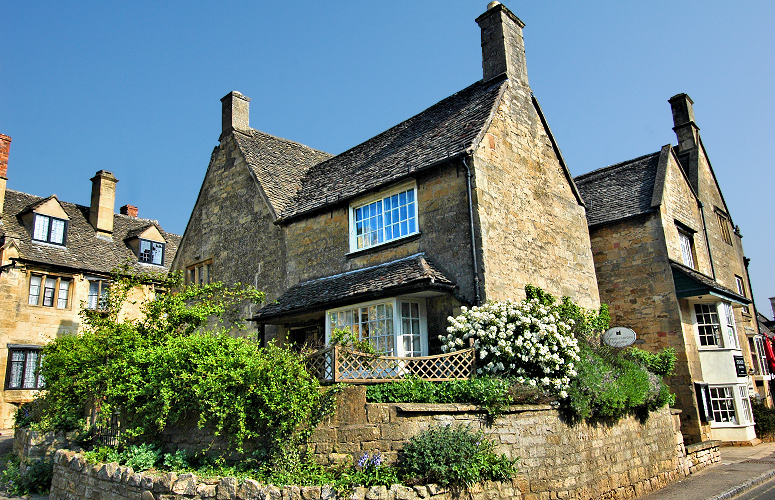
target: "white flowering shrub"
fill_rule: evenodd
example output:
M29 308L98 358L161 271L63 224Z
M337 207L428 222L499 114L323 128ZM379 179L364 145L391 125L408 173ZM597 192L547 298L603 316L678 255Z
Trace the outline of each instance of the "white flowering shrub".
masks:
M528 294L528 298L520 302L510 301L490 302L482 306L462 309L461 316L447 318L450 324L447 330L448 334L440 337L444 353L468 348L472 338L477 356L477 373L514 377L518 382L538 387L564 398L568 396L567 392L573 378L577 375L576 368L579 357L579 345L573 333L575 322L570 318L561 318L562 309L556 305L542 293L538 297Z

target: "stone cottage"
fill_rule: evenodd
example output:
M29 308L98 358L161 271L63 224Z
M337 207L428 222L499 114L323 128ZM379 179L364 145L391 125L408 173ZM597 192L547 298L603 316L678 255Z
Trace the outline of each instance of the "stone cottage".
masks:
M119 214L114 213L116 179L111 172L100 170L92 179L91 205L83 206L61 201L55 194L45 198L5 188L11 137L0 135L0 343L0 388L0 427L9 428L13 426L13 417L18 404L30 401L45 384L39 373L40 351L44 344L57 337L78 332L80 325L79 311L83 308L100 309L109 290L111 270L129 262L136 271L167 271L172 262L180 237L164 231L156 221L137 217L138 209L129 205L122 207ZM153 293L153 286L133 290L132 300ZM127 304L121 314L130 317L138 313L138 304Z
M761 373L752 378L754 364L765 354L758 351L758 333L752 307L740 231L734 224L700 137L693 113L693 101L684 93L670 98L678 146L663 146L660 151L578 176L575 180L585 201L601 301L610 305L612 325L631 327L644 342L641 347L651 351L673 346L679 356L675 374L668 382L681 409L682 430L688 443L716 439L728 442L750 442L756 439L749 397L758 394L767 397L769 389Z
M250 283L267 293L267 304L260 310L245 309L264 339L274 338L299 344L323 344L332 327L350 328L388 354L412 356L438 352L438 335L445 332L448 316L459 311L460 306L524 296L524 285L532 283L558 296L568 295L587 309L600 306L583 202L528 81L521 20L502 4L493 1L476 21L481 29L483 79L344 153L335 156L249 128L249 99L236 91L222 98L222 135L214 151L173 267L185 271L189 282L217 281Z

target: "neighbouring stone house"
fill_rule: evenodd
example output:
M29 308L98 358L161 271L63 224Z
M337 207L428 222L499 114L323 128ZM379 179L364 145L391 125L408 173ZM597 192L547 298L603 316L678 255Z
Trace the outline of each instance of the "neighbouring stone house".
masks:
M388 354L414 356L438 352L438 335L445 332L448 316L459 312L459 306L524 296L524 286L530 282L555 295L568 295L587 309L600 306L583 202L528 82L521 21L504 6L494 1L476 21L481 29L484 78L379 135L335 156L249 128L249 99L236 91L223 97L222 130L172 268L185 270L188 282L224 281L250 283L267 293L267 304L259 310L247 309L262 337L297 343L324 343L332 327L350 328Z
M694 121L693 102L685 93L670 98L678 146L664 146L660 151L591 172L574 178L587 206L587 215L601 301L610 305L612 325L632 327L644 342L641 347L650 350L672 347L676 349L678 360L675 374L667 381L677 396L677 406L683 410L681 417L683 432L689 443L717 439L728 442L749 442L756 439L749 399L755 392L769 398L769 389L763 374L755 375L753 367L764 354L759 349L761 339L753 316L740 230L734 224Z
M44 383L38 372L41 347L52 339L79 331L81 307L99 309L109 290L111 270L128 262L137 271L167 271L172 262L180 237L163 231L156 221L137 217L138 209L128 205L121 208L121 214L114 214L116 179L111 172L100 170L92 179L91 205L83 206L61 201L54 195L45 198L5 188L11 137L0 135L0 378L0 427L9 428L13 426L13 416L18 404L30 401ZM136 303L126 305L121 314L128 318L138 314L138 299L153 293L153 286L135 289L129 297Z

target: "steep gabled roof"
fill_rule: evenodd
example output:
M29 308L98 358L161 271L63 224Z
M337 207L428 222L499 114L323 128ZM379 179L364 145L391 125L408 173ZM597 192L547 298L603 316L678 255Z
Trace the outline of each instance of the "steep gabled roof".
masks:
M652 200L658 165L661 152L657 152L590 172L576 177L575 182L586 204L586 210L587 220L590 227L643 214L653 211Z
M301 144L264 133L257 130L251 129L248 134L236 131L234 135L236 142L248 165L263 189L275 214L279 214L287 210L301 184L301 179L312 166L330 158L330 154L313 149Z
M48 199L8 189L5 194L4 211L0 236L15 239L20 253L19 260L45 265L69 268L78 271L105 274L126 263L133 262L136 270L168 270L175 255L181 236L162 231L157 221L118 214L114 214L114 223L112 239L108 240L96 237L95 230L89 222L89 207L58 201L69 217L65 246L42 243L33 243L28 229L24 226L21 215ZM145 229L151 225L155 225L167 241L163 267L138 264L138 258L124 240L141 229Z
M293 199L278 215L281 220L290 218L350 199L368 191L398 180L418 171L472 150L497 107L501 93L508 82L502 78L485 82L480 81L430 107L424 111L357 146L345 152L319 163L308 170L302 179L300 188Z
M416 254L409 257L367 268L347 272L333 276L306 281L292 286L273 303L267 305L259 311L253 319L262 322L268 319L282 317L293 314L331 308L340 305L356 303L363 300L374 300L407 292L432 290L450 292L455 288L455 283L447 277L423 254Z

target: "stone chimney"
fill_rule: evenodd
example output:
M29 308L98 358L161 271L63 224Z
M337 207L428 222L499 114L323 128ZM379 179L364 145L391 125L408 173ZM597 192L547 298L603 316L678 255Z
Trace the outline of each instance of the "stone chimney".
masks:
M236 91L232 91L221 99L222 105L222 137L234 130L247 131L249 128L249 106L250 98L247 97Z
M693 110L693 101L687 94L681 93L669 99L672 111L674 125L673 129L677 135L679 154L692 149L699 145L699 127L695 124Z
M138 208L134 206L128 204L121 207L120 208L120 213L124 215L127 215L133 217L138 217Z
M112 235L115 203L115 188L118 181L110 171L102 170L97 172L91 180L92 184L91 202L89 216L89 221L95 229L98 236L106 236L110 237Z
M522 29L526 25L507 8L497 1L493 1L488 4L487 11L476 19L481 29L481 41L483 60L483 80L487 81L505 73L510 80L519 82L528 87L528 82L524 43Z
M11 137L1 134L0 135L0 217L2 216L4 208L4 202L7 179L7 171Z

